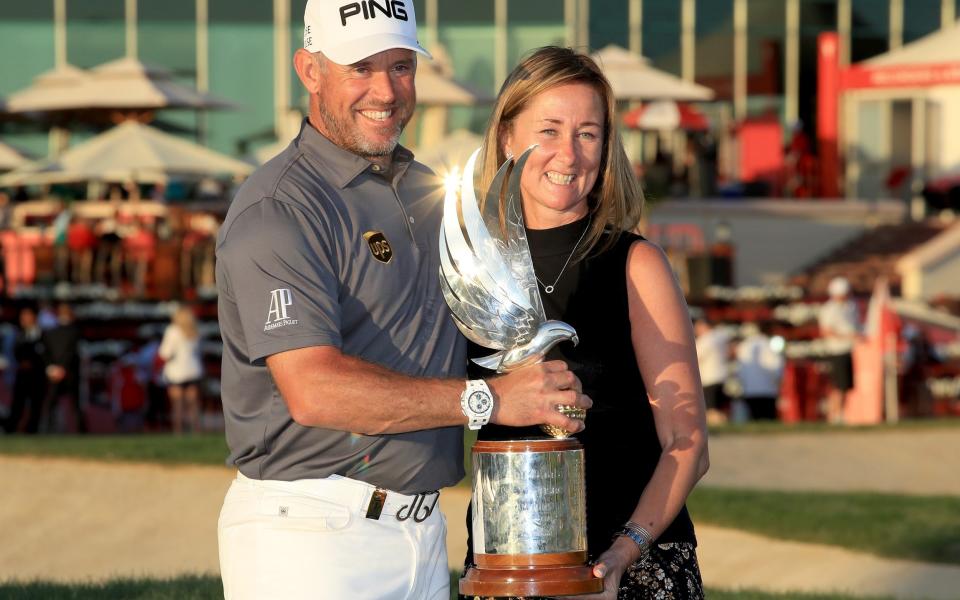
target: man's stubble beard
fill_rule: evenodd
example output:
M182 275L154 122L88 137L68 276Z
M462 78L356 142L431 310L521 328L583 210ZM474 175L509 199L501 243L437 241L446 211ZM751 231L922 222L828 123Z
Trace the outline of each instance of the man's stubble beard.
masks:
M391 108L395 111L404 111L401 121L397 125L392 127L395 131L391 132L390 137L387 141L381 143L373 142L364 137L357 123L341 119L326 110L323 96L318 99L319 116L323 126L332 141L339 146L353 153L363 157L380 157L390 155L398 143L400 135L412 116L412 111L403 106L398 105Z

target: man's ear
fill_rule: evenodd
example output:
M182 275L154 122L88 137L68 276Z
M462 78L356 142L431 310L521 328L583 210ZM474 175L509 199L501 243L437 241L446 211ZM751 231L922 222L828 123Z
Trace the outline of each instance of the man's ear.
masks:
M302 84L311 95L319 93L321 83L321 69L317 59L306 49L300 48L295 53L293 62L295 70ZM325 60L321 56L318 60Z

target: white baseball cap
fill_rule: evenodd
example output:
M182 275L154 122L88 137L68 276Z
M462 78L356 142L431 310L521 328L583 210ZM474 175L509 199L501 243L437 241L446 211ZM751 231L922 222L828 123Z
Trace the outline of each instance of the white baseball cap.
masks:
M307 0L304 16L304 48L311 52L319 51L335 63L343 65L352 64L385 50L403 48L415 51L428 57L433 58L418 42L413 0Z

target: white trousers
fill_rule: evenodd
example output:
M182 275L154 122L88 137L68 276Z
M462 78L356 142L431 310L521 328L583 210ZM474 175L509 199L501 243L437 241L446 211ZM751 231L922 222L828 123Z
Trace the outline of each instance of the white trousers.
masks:
M408 513L410 497L387 492L386 504L379 519L366 518L374 486L340 476L291 482L252 480L239 474L227 493L219 518L218 531L220 564L226 600L349 600L369 599L449 600L449 577L445 544L446 524L438 503L428 517L423 518L435 498L428 496L409 519L397 520L396 513Z

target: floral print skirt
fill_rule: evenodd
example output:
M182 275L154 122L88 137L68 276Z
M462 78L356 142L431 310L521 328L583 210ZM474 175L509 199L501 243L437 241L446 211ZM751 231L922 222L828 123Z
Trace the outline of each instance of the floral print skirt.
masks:
M695 548L692 543L666 543L653 546L650 550L648 557L629 566L621 579L618 600L697 600L705 598Z
M664 543L653 546L646 558L629 566L621 578L619 590L617 600L701 600L705 598L695 547L693 543ZM460 600L474 600L474 598L460 595ZM510 600L538 600L533 598L520 599L514 598Z

